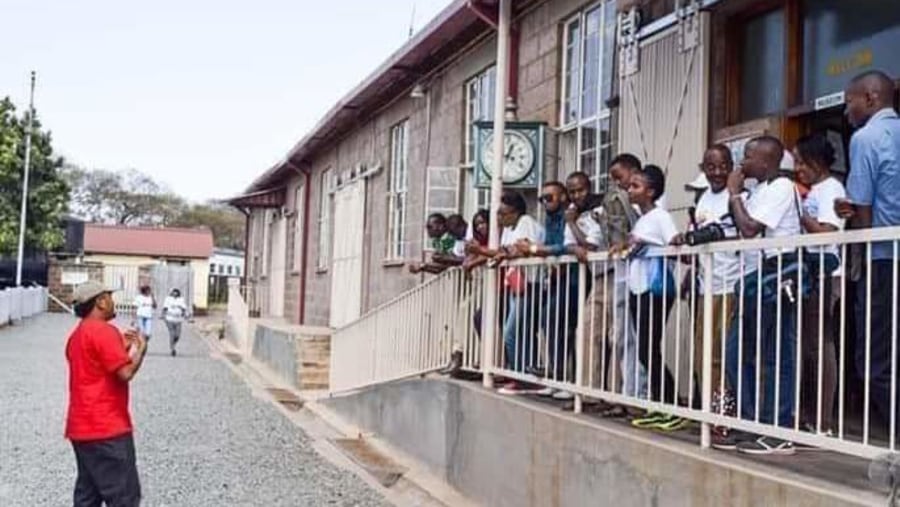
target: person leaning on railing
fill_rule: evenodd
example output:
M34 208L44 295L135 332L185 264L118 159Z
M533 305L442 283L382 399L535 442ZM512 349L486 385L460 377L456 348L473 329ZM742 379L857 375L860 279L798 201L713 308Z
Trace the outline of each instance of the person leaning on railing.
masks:
M893 107L895 89L894 81L881 71L870 71L855 77L850 83L845 93L848 121L857 128L850 142L850 169L847 186L848 199L837 201L836 211L843 218L849 219L849 226L856 228L900 226L900 119ZM899 282L893 274L895 260L893 251L894 241L872 243L870 263L863 269L871 270L868 275L864 274L857 286L856 324L857 328L856 369L861 379L869 379L872 401L884 419L897 418L900 404L891 398L892 364L900 358L892 357L892 345L897 338L894 334L892 319L896 308L892 292ZM867 347L867 326L871 326L870 343ZM870 361L870 368L866 368L867 357ZM870 277L871 287L864 281ZM867 312L871 314L871 320L866 318Z
M834 406L837 389L837 373L836 324L834 317L834 310L840 295L839 277L842 273L839 248L835 245L809 247L807 263L810 270L810 292L802 308L801 339L801 397L800 404L801 422L806 430L831 436L834 430ZM803 201L801 223L805 234L835 232L844 229L844 220L838 216L835 210L835 203L846 197L844 185L832 176L830 168L836 159L835 150L824 135L818 134L801 138L793 150L796 163L796 175L798 182L810 189ZM824 361L818 362L820 354Z
M745 273L735 294L743 300L743 313L736 312L726 344L726 372L729 385L736 389L741 418L788 427L792 425L795 406L796 344L796 311L797 291L800 285L797 255L793 253L782 254L778 247L764 250L761 266L755 261L745 262ZM784 147L778 139L763 135L752 140L746 146L741 168L729 175L727 184L733 221L743 238L789 238L801 234L798 198L793 181L778 174L784 153ZM752 438L747 433L733 432L726 437L714 440L713 445L719 449L738 450L751 454L793 454L795 450L791 442L769 437ZM745 203L743 196L745 178L755 178L759 183ZM762 396L757 415L757 380ZM757 335L760 340L761 355L757 364ZM777 389L779 398L774 400Z
M459 266L463 264L464 242L467 225L460 215L452 215L450 220L441 213L431 213L426 222L426 228L432 252L430 262L423 263L413 262L409 264L409 273L416 274L423 272L433 274L438 274L453 266Z
M502 327L505 354L504 364L507 369L523 374L537 357L536 343L534 332L536 328L538 311L535 296L539 290L534 270L529 271L514 266L504 268L503 275L506 306L506 316ZM516 191L505 190L501 196L501 205L498 211L498 222L503 229L501 233L500 250L492 253L494 265L500 262L517 258L522 256L516 245L524 240L532 244L539 245L544 243L544 227L527 214L527 205L523 196ZM510 381L499 387L501 394L514 394L522 392L532 392L539 389L514 381Z
M612 251L627 251L631 257L628 273L629 301L632 323L637 331L638 359L647 373L651 400L673 406L676 402L675 383L674 378L664 359L663 340L668 315L675 298L675 283L665 257L647 256L637 254L647 246L667 246L674 240L678 232L671 214L656 203L665 191L665 176L662 170L654 165L647 165L639 172L632 175L629 186L629 197L632 203L637 206L641 214L631 231L628 244L617 247ZM645 416L634 419L631 424L636 427L673 431L683 427L688 421L674 415L650 410Z
M712 361L711 368L713 392L712 408L714 412L734 416L734 397L732 389L726 382L723 387L722 347L734 306L734 286L740 274L740 258L736 252L723 252L712 254L712 280L704 280L699 262L694 265L696 272L688 271L682 283L682 293L688 300L691 291L696 289L693 351L694 387L693 402L694 408L700 408L703 364L704 310L703 296L708 290L713 293L712 342ZM730 195L726 187L728 178L734 167L731 151L728 147L717 143L706 150L700 168L708 184L698 199L687 235L679 234L673 243L680 245L686 243L689 237L698 244L717 240L736 239L737 233L730 217L729 202ZM728 433L724 427L716 427L716 431L721 434ZM696 258L686 256L685 261L693 265ZM705 231L709 231L707 238L703 238Z

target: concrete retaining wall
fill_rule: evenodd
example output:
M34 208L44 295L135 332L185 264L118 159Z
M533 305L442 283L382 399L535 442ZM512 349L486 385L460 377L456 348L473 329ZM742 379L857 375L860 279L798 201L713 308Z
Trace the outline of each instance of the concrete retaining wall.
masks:
M553 406L541 406L499 396L475 386L436 379L424 379L389 384L322 402L330 409L427 466L430 471L476 502L494 507L615 505L620 506L698 506L702 505L799 506L883 504L885 498L869 491L855 490L742 460L716 450L703 451L695 444L632 429L619 424L563 413Z
M253 333L252 356L266 365L285 382L299 389L328 389L328 372L330 356L330 330L326 328L319 328L303 326L282 326L257 323L252 327Z

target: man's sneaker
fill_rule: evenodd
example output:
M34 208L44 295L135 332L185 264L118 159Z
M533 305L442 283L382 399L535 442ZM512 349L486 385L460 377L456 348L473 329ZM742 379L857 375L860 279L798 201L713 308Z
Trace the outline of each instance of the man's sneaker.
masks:
M755 440L756 436L752 434L737 430L725 431L718 430L712 432L711 439L711 446L716 449L726 451L736 451L740 443Z
M557 390L553 388L549 387L544 387L546 388L541 389L535 393L539 396L547 397L551 397L555 395L557 392Z
M670 416L662 413L656 412L648 412L645 416L636 418L631 421L632 426L638 428L650 428L659 422L664 420Z
M564 391L560 390L553 395L553 399L563 401L568 401L574 399L574 394L570 393L572 392Z
M737 445L738 452L751 455L793 455L796 451L793 443L788 441L783 440L772 437L761 437L755 440L742 442Z
M669 415L664 418L658 420L655 424L649 425L654 429L665 431L676 431L683 428L689 424L689 420L673 415Z

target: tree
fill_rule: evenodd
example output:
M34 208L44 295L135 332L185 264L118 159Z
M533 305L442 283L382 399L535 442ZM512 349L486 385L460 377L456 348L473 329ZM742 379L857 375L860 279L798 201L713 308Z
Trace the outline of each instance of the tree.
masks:
M35 117L31 153L25 243L28 249L47 251L59 247L64 241L61 219L67 211L70 189L61 172L64 160L53 153L51 133L41 130L41 122ZM17 116L15 107L8 97L0 101L0 254L7 255L16 252L18 241L25 152L25 136L28 125L28 113Z
M171 226L185 211L188 207L184 200L146 174L133 170L114 172L100 169L88 170L73 166L68 166L66 172L66 177L73 189L71 206L74 213L89 222L123 225L144 226Z
M228 248L243 250L244 244L245 216L231 207L221 203L211 201L204 204L191 205L173 224L183 227L198 227L202 226L209 227L212 231L216 247Z

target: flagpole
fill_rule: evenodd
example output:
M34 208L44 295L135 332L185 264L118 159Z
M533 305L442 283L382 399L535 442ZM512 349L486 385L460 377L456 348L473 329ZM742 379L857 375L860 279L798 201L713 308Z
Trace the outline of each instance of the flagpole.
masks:
M17 268L16 273L16 286L22 286L22 277L27 209L27 201L29 186L29 176L31 152L32 137L35 113L34 108L34 96L36 76L32 70L30 84L29 120L25 136L24 171L21 204L19 237L18 242Z

